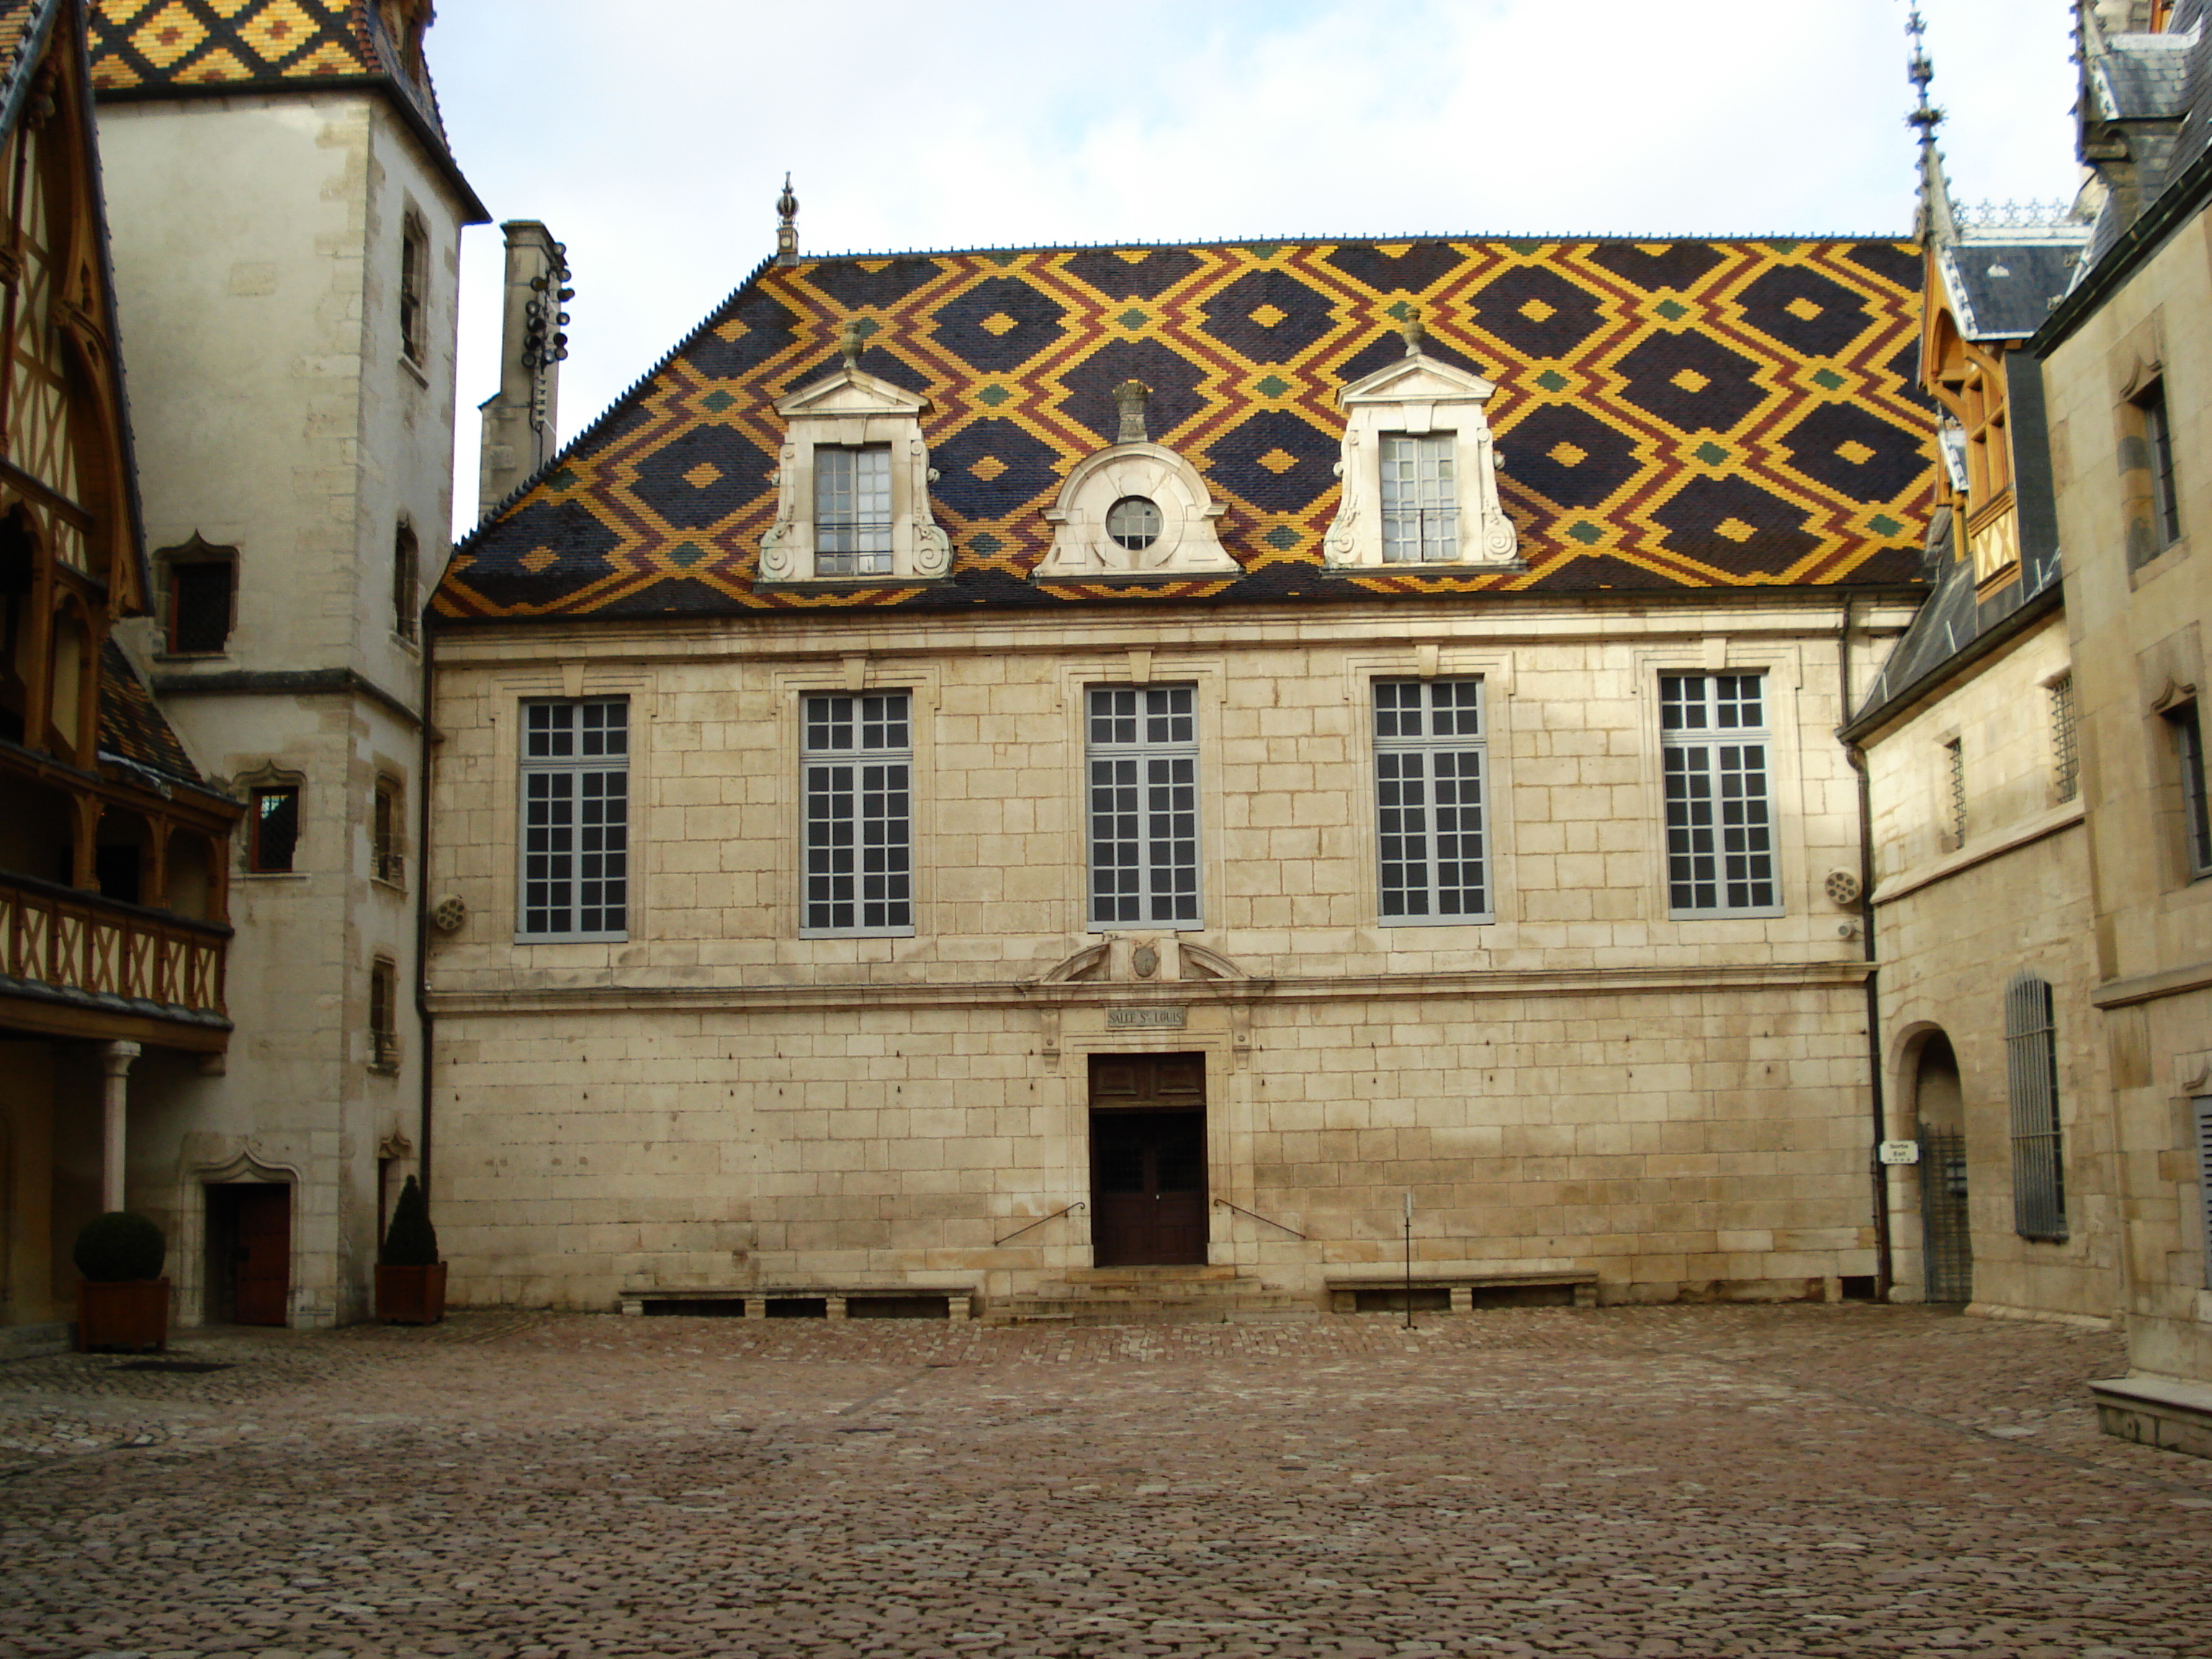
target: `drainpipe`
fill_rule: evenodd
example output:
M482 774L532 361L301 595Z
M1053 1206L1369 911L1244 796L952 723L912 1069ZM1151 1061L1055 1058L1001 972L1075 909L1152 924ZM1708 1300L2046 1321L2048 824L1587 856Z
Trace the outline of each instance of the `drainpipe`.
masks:
M1872 894L1875 877L1870 778L1865 754L1857 744L1847 742L1843 744L1846 759L1856 775L1859 816L1859 908L1863 958L1870 964L1864 985L1871 1119L1868 1158L1877 1255L1876 1301L1888 1302L1893 1280L1893 1241L1887 1173L1880 1160L1880 1144L1887 1137L1886 1105L1880 1032L1878 974ZM1845 596L1838 638L1840 706L1847 722L1851 714L1851 599Z
M417 632L422 643L422 666L417 805L415 1006L418 1019L420 1096L418 1116L418 1176L426 1197L430 1194L433 1142L433 1052L434 1018L428 1003L428 954L430 935L429 875L431 771L433 761L433 694L434 681L434 635L427 607Z

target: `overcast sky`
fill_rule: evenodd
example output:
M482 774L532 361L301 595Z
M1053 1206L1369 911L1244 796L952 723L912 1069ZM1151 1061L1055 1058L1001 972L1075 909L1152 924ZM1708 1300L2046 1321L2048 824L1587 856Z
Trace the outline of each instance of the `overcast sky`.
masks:
M455 156L495 219L539 218L566 244L577 290L561 393L562 441L581 429L773 250L777 190L792 172L805 252L1300 235L1905 234L1916 179L1902 0L1127 0L1107 8L1066 0L854 0L807 5L719 0L446 0L427 45ZM1922 0L1952 180L1961 200L2056 199L2074 192L2068 0ZM500 232L487 225L465 237L456 528L475 517L477 404L495 388Z

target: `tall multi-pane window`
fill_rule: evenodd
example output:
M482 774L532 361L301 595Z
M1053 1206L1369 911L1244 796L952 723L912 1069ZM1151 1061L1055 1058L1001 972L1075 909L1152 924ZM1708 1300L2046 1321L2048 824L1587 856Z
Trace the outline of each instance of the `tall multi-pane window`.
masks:
M2063 1240L2068 1235L2065 1215L2052 992L2050 984L2024 971L2010 981L2006 991L2005 1026L2016 1233L2032 1239Z
M409 361L420 366L427 362L427 297L428 283L428 238L426 225L411 212L404 217L398 288L398 318L402 351Z
M2172 709L2165 715L2175 741L2188 866L2192 879L2212 876L2212 799L2209 799L2204 755L2198 706L2191 702Z
M909 693L901 691L805 696L802 714L802 790L805 802L803 934L908 934L914 931L912 891L912 741Z
M2150 487L2149 496L2155 545L2161 550L2177 539L2180 533L2174 459L2167 405L2162 381L2154 381L2133 399L2141 426Z
M1778 908L1771 802L1770 742L1761 674L1662 675L1661 705L1670 914L1680 916L1772 914Z
M276 786L252 790L246 849L248 869L254 873L288 873L293 872L301 831L301 792L297 786Z
M891 491L889 446L873 445L857 447L817 447L814 451L816 574L821 575L888 574L892 569Z
M398 1068L400 1058L397 1018L397 978L395 963L389 958L377 957L372 964L369 988L370 996L369 1016L370 1062L372 1068L387 1072Z
M2063 804L2075 799L2079 790L2079 767L2073 682L2069 672L2051 682L2048 689L2052 728L2054 768L2057 799Z
M624 938L627 929L629 725L627 700L616 698L525 704L520 933L538 939L607 939Z
M404 856L400 819L399 787L395 781L380 776L373 787L371 823L372 874L375 880L394 885L404 884Z
M1385 925L1488 921L1492 911L1486 858L1486 746L1480 679L1377 682L1373 690L1381 914Z
M1418 436L1385 434L1380 439L1382 518L1383 558L1386 562L1449 562L1458 560L1458 512L1455 479L1455 434L1443 433Z
M416 536L410 526L403 523L395 530L392 580L393 630L403 639L412 641L417 636L421 601L418 585L419 550Z
M1192 928L1200 926L1198 855L1197 745L1194 687L1091 687L1086 699L1091 896L1090 924L1095 929L1136 923Z

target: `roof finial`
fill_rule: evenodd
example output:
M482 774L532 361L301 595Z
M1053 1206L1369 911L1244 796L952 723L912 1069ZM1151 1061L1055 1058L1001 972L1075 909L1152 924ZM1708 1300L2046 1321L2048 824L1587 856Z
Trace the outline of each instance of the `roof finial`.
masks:
M1421 356L1426 332L1419 307L1409 306L1400 329L1406 343L1406 356L1412 357Z
M780 222L777 234L776 266L783 268L795 267L799 262L798 240L795 222L799 205L791 186L791 174L787 172L782 190L776 204Z
M848 369L857 369L858 357L865 349L869 331L859 317L848 317L843 324L837 338L837 347Z
M1930 104L1928 89L1935 71L1924 48L1925 23L1916 5L1909 18L1907 30L1912 42L1907 76L1916 87L1917 103L1906 120L1918 133L1921 174L1914 227L1915 239L1928 246L1955 243L1958 234L1942 157L1936 143L1936 131L1945 118L1944 111Z
M1117 443L1149 443L1147 424L1147 404L1152 388L1133 378L1116 385L1113 392L1119 414Z

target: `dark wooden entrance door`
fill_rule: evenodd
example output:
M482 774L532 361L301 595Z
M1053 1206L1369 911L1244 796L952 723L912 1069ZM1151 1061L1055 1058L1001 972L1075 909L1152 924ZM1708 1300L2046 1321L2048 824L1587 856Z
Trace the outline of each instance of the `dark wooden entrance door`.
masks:
M286 1325L289 1273L290 1185L283 1183L240 1183L231 1187L234 1244L234 1317L240 1324L279 1326Z
M1092 1164L1092 1232L1097 1266L1202 1265L1206 1260L1207 1205L1204 1060L1201 1054L1092 1056L1090 1124Z

